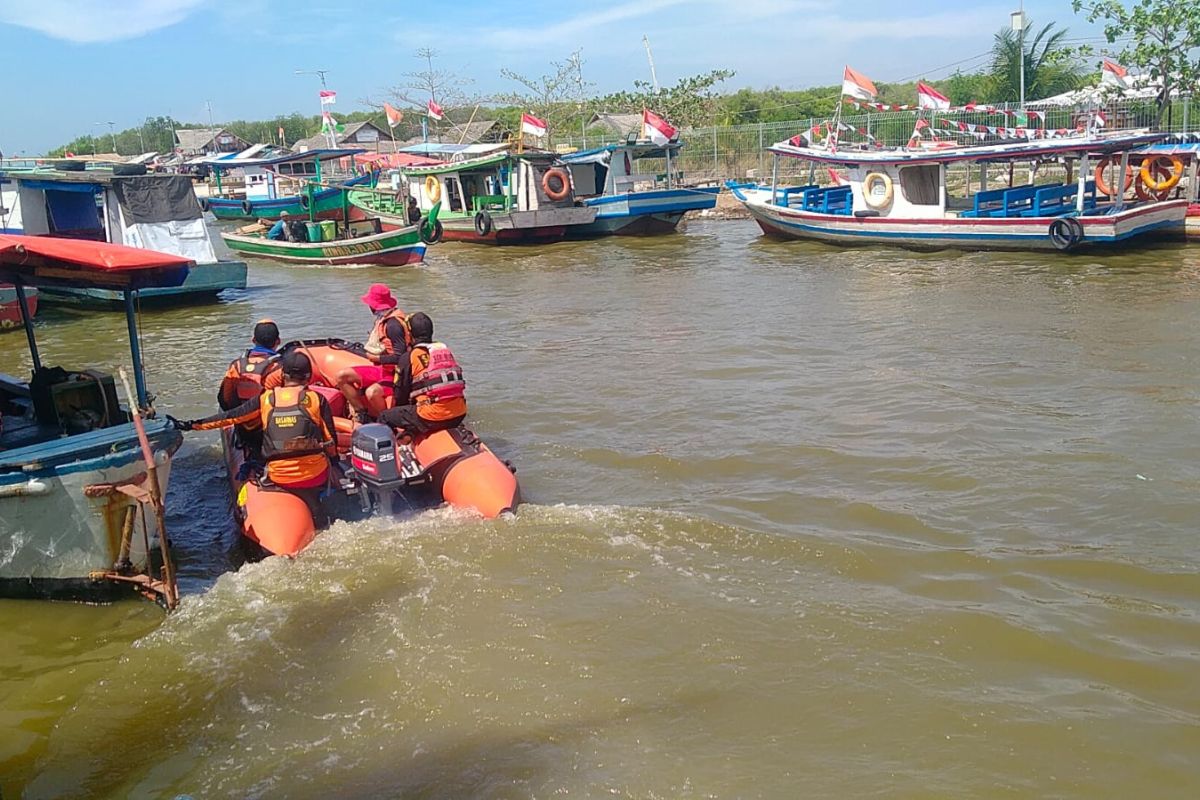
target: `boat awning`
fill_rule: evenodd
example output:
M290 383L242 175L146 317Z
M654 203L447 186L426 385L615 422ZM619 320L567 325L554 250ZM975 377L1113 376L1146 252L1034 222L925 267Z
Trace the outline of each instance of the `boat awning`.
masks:
M215 169L223 170L244 167L257 167L270 166L286 163L324 161L351 157L368 151L361 148L328 148L264 157L252 157L244 158L242 153L201 159L199 163L209 164Z
M0 282L15 283L28 286L117 289L135 289L179 286L184 282L194 261L150 250L94 241L44 237L0 234Z

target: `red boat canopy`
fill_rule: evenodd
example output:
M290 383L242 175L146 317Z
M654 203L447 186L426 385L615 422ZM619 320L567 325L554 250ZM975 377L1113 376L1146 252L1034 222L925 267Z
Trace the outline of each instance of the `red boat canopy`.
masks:
M0 281L31 286L116 289L132 289L179 286L183 283L193 262L187 259L154 251L95 241L45 237L0 234Z

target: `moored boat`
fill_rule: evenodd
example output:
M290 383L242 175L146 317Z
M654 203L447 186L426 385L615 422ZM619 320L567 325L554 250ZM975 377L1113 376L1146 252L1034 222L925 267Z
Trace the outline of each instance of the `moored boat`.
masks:
M399 173L406 184L404 193L417 199L419 209L425 213L441 202L440 221L444 227L444 238L449 241L494 244L548 243L563 240L571 227L591 223L596 218L596 209L581 205L576 200L569 172L556 154L530 150L519 153L503 150L474 158L429 166L400 168ZM379 194L351 191L347 194L351 204L370 215L380 216Z
M335 165L339 162L353 163L353 157L367 151L353 148L334 148L305 151L299 153L263 151L261 145L240 153L213 157L202 162L213 171L215 193L199 201L202 208L221 220L256 219L279 219L285 211L291 217L308 216L317 219L344 219L344 210L342 185L357 185L372 182L373 173L358 175L348 171L337 172ZM229 191L227 173L240 172L243 182L237 191Z
M607 235L642 235L674 232L687 211L715 208L719 186L694 187L681 185L681 175L673 174L672 160L682 145L674 141L659 146L648 140L630 143L615 144L563 156L563 161L570 170L576 194L586 205L598 209L594 222L570 228L568 234L571 238ZM636 171L639 164L663 162L663 170L646 173Z
M20 329L22 325L22 319L20 306L14 285L0 284L0 332ZM27 311L32 318L37 312L38 298L37 289L29 288L25 290Z
M41 237L0 235L0 279L13 284L29 344L34 369L29 381L0 375L0 553L0 597L44 596L96 600L133 588L166 599L173 595L159 575L153 551L163 545L138 509L151 497L165 494L173 456L183 437L165 420L154 418L144 378L137 326L136 297L139 290L183 284L191 262L184 258L112 244ZM137 404L145 421L132 418L129 407L120 405L114 378L95 369L46 366L42 363L27 305L27 288L91 287L120 292L124 296Z
M919 249L1069 250L1106 248L1148 236L1181 236L1188 202L1182 199L1136 198L1131 202L1092 177L1098 165L1109 168L1111 182L1127 185L1141 157L1129 161L1132 152L1162 139L1162 134L1126 133L962 146L918 147L885 150L870 148L800 146L793 140L768 148L774 156L773 175L778 176L780 158L798 159L810 164L810 182L800 186L782 186L776 178L771 185L729 185L766 234L784 238L809 239L844 245L888 245ZM1067 164L1068 180L988 187L988 164L1055 163ZM980 190L954 198L946 177L951 166L979 167ZM846 168L847 176L841 185L818 185L811 177L817 168Z
M321 221L317 229L329 232L326 236L317 241L290 241L267 239L264 230L252 234L221 232L222 239L230 249L243 255L267 258L296 264L335 265L368 264L386 266L402 266L423 261L428 243L422 239L420 226L412 225L391 230L382 230L378 223L342 223L332 220Z
M415 438L411 444L398 444L387 426L376 424L359 425L348 418L349 409L343 395L334 387L338 373L349 368L372 364L361 347L335 338L292 342L281 348L284 353L297 349L306 354L313 366L312 389L322 394L330 404L337 430L337 446L342 459L343 480L327 494L324 507L329 516L357 518L375 512L390 513L405 507L430 507L444 503L492 518L515 510L521 499L515 473L464 425ZM258 483L244 466L248 455L226 428L221 438L237 515L245 538L270 555L296 555L314 539L320 523L303 500L293 495Z
M1141 180L1140 169L1145 168L1153 177L1163 181L1171 181L1176 175L1180 176L1169 191L1175 197L1185 199L1189 203L1185 224L1185 232L1189 240L1200 240L1200 134L1171 134L1167 139L1144 148L1137 153L1143 157L1136 180Z
M36 169L7 173L6 178L16 185L15 202L7 227L23 234L115 243L152 252L173 254L195 263L181 285L146 287L139 292L140 302L209 302L224 290L246 288L246 262L219 258L213 247L189 177L178 175L154 174L117 174L125 170L103 169ZM69 286L46 286L41 295L42 302L110 308L123 308L123 293L101 287Z

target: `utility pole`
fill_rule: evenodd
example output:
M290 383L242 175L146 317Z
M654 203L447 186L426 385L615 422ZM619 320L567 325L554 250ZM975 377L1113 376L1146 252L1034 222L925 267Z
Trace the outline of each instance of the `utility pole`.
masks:
M643 35L643 40L650 68L655 94L659 93L659 86L654 63L650 44L647 35Z
M1024 35L1025 29L1027 24L1023 10L1023 0L1020 0L1018 11L1011 14L1012 29L1018 33L1019 79L1019 96L1020 102L1019 107L1023 112L1025 104L1025 68Z
M117 151L115 136L115 123L109 120L106 124L109 126L112 146L112 151L115 155Z

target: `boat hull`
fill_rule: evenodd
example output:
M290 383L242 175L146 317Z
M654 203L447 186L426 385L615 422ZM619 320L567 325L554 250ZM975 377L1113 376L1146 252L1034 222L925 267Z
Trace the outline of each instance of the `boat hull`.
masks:
M0 596L16 597L87 593L107 594L112 585L92 580L91 572L111 569L119 554L122 519L132 500L123 493L96 491L101 484L146 484L146 469L133 425L126 424L6 452L5 465L25 460L24 469L0 473L0 566ZM182 442L182 435L164 421L147 420L146 425L156 463L159 486L165 496L173 456ZM131 560L138 564L148 557L141 535L132 537ZM153 552L158 543L152 538L149 544Z
M546 244L561 241L566 238L569 230L576 226L587 225L594 221L596 213L595 209L583 206L529 211L492 212L492 228L487 235L480 235L476 229L474 217L443 213L438 219L443 224L445 240L477 244L505 245L512 244Z
M821 214L776 206L768 202L770 191L740 192L743 203L765 234L779 238L812 240L847 246L881 245L924 250L959 249L982 250L1026 250L1059 251L1049 236L1049 227L1056 217L904 219ZM1143 237L1177 237L1182 235L1187 203L1181 200L1131 207L1116 213L1077 217L1084 229L1084 240L1074 249L1089 250L1115 246Z
M0 288L0 332L22 329L23 325L20 309L15 290L11 285L3 284ZM31 316L36 315L39 295L37 289L32 287L26 287L25 292L28 309Z
M420 240L417 226L409 226L373 235L345 240L310 243L286 242L222 232L222 238L230 249L241 254L292 263L331 266L364 264L388 266L403 266L421 262L428 246Z
M586 205L597 209L596 219L591 223L571 228L567 234L572 238L611 235L654 235L674 232L685 214L690 211L714 208L720 187L701 187L629 193L619 195L589 198L584 201Z
M216 262L196 265L191 268L184 283L177 287L140 289L138 294L143 303L160 304L206 302L215 299L218 294L227 289L244 289L247 284L247 266L244 261L232 260L224 260ZM60 288L42 288L42 298L45 303L104 309L123 308L124 300L121 291L100 289Z

